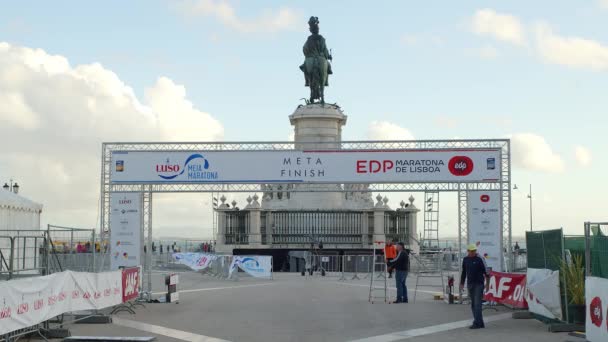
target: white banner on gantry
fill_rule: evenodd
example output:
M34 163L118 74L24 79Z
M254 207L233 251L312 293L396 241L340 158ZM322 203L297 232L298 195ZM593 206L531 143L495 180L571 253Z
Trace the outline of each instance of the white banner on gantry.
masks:
M501 149L435 149L417 150L357 150L305 151L156 151L112 151L111 182L115 184L160 183L357 183L455 182L495 182L500 179L501 161Z

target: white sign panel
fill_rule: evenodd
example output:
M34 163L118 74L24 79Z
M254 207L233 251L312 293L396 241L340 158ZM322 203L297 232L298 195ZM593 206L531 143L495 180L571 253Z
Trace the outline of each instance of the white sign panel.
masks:
M203 270L209 267L213 261L214 261L219 257L215 254L199 253L173 253L172 256L174 261L178 263L183 264L187 266L191 269L196 271Z
M538 269L528 268L526 280L526 299L530 312L552 319L562 320L562 316L560 290L559 271L554 271L547 269Z
M501 210L501 203L500 192L496 191L469 191L468 196L468 243L477 245L479 255L486 261L486 265L494 271L503 272L502 261L502 252L501 243L502 239Z
M142 205L140 193L110 193L110 238L111 266L112 270L116 270L120 267L134 267L140 265L141 243L141 215Z
M237 267L241 269L250 275L257 278L265 278L269 279L272 278L272 256L234 256L231 264L229 270L229 276L232 276L233 272L237 269Z
M98 273L85 273L66 271L46 276L26 278L0 282L0 336L20 329L24 329L35 325L64 313L75 311L101 309L122 303L122 273L118 271Z
M585 282L586 314L586 327L585 332L587 340L593 342L608 341L608 279L606 279L595 277L587 277Z
M347 150L317 151L202 151L180 152L144 151L112 151L111 182L115 184L128 183L392 183L415 182L497 182L500 177L501 155L499 149L443 149L441 150L367 150L363 151Z

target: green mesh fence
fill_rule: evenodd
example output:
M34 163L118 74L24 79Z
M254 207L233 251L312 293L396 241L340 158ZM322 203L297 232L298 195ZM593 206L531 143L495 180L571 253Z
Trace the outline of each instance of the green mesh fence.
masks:
M608 278L608 236L599 235L591 236L591 274L597 277Z
M553 230L549 230L533 232L526 232L527 256L527 260L528 268L536 268L543 269L558 270L560 266L560 262L562 255L562 248L563 236L562 229L557 229Z

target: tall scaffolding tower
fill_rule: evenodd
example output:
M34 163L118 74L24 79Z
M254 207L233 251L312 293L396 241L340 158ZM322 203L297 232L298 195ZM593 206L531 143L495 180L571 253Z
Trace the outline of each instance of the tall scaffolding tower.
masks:
M439 241L439 191L431 191L425 190L424 195L425 202L424 205L424 227L421 245L421 249L427 251L433 251L440 250Z

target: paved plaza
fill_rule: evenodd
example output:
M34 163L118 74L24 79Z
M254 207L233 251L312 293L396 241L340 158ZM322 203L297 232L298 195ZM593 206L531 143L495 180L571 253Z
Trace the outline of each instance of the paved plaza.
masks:
M238 281L219 280L191 272L180 273L180 302L176 304L146 304L146 308L138 308L136 314L121 313L114 317L114 323L105 325L70 325L72 335L140 336L156 336L158 341L364 341L372 342L389 341L527 341L573 341L577 339L566 334L547 333L547 327L535 320L515 320L511 318L511 311L505 308L483 310L488 328L481 330L468 330L471 319L469 307L465 305L449 305L441 301L434 300L432 294L438 289L426 288L418 292L416 302L407 304L368 303L369 279L340 281L336 278L328 277L305 278L297 274L276 273L274 280L261 280L243 277ZM162 272L156 272L153 278L156 293L159 297L164 290ZM407 282L411 300L416 277L410 276ZM395 292L391 281L391 294Z

